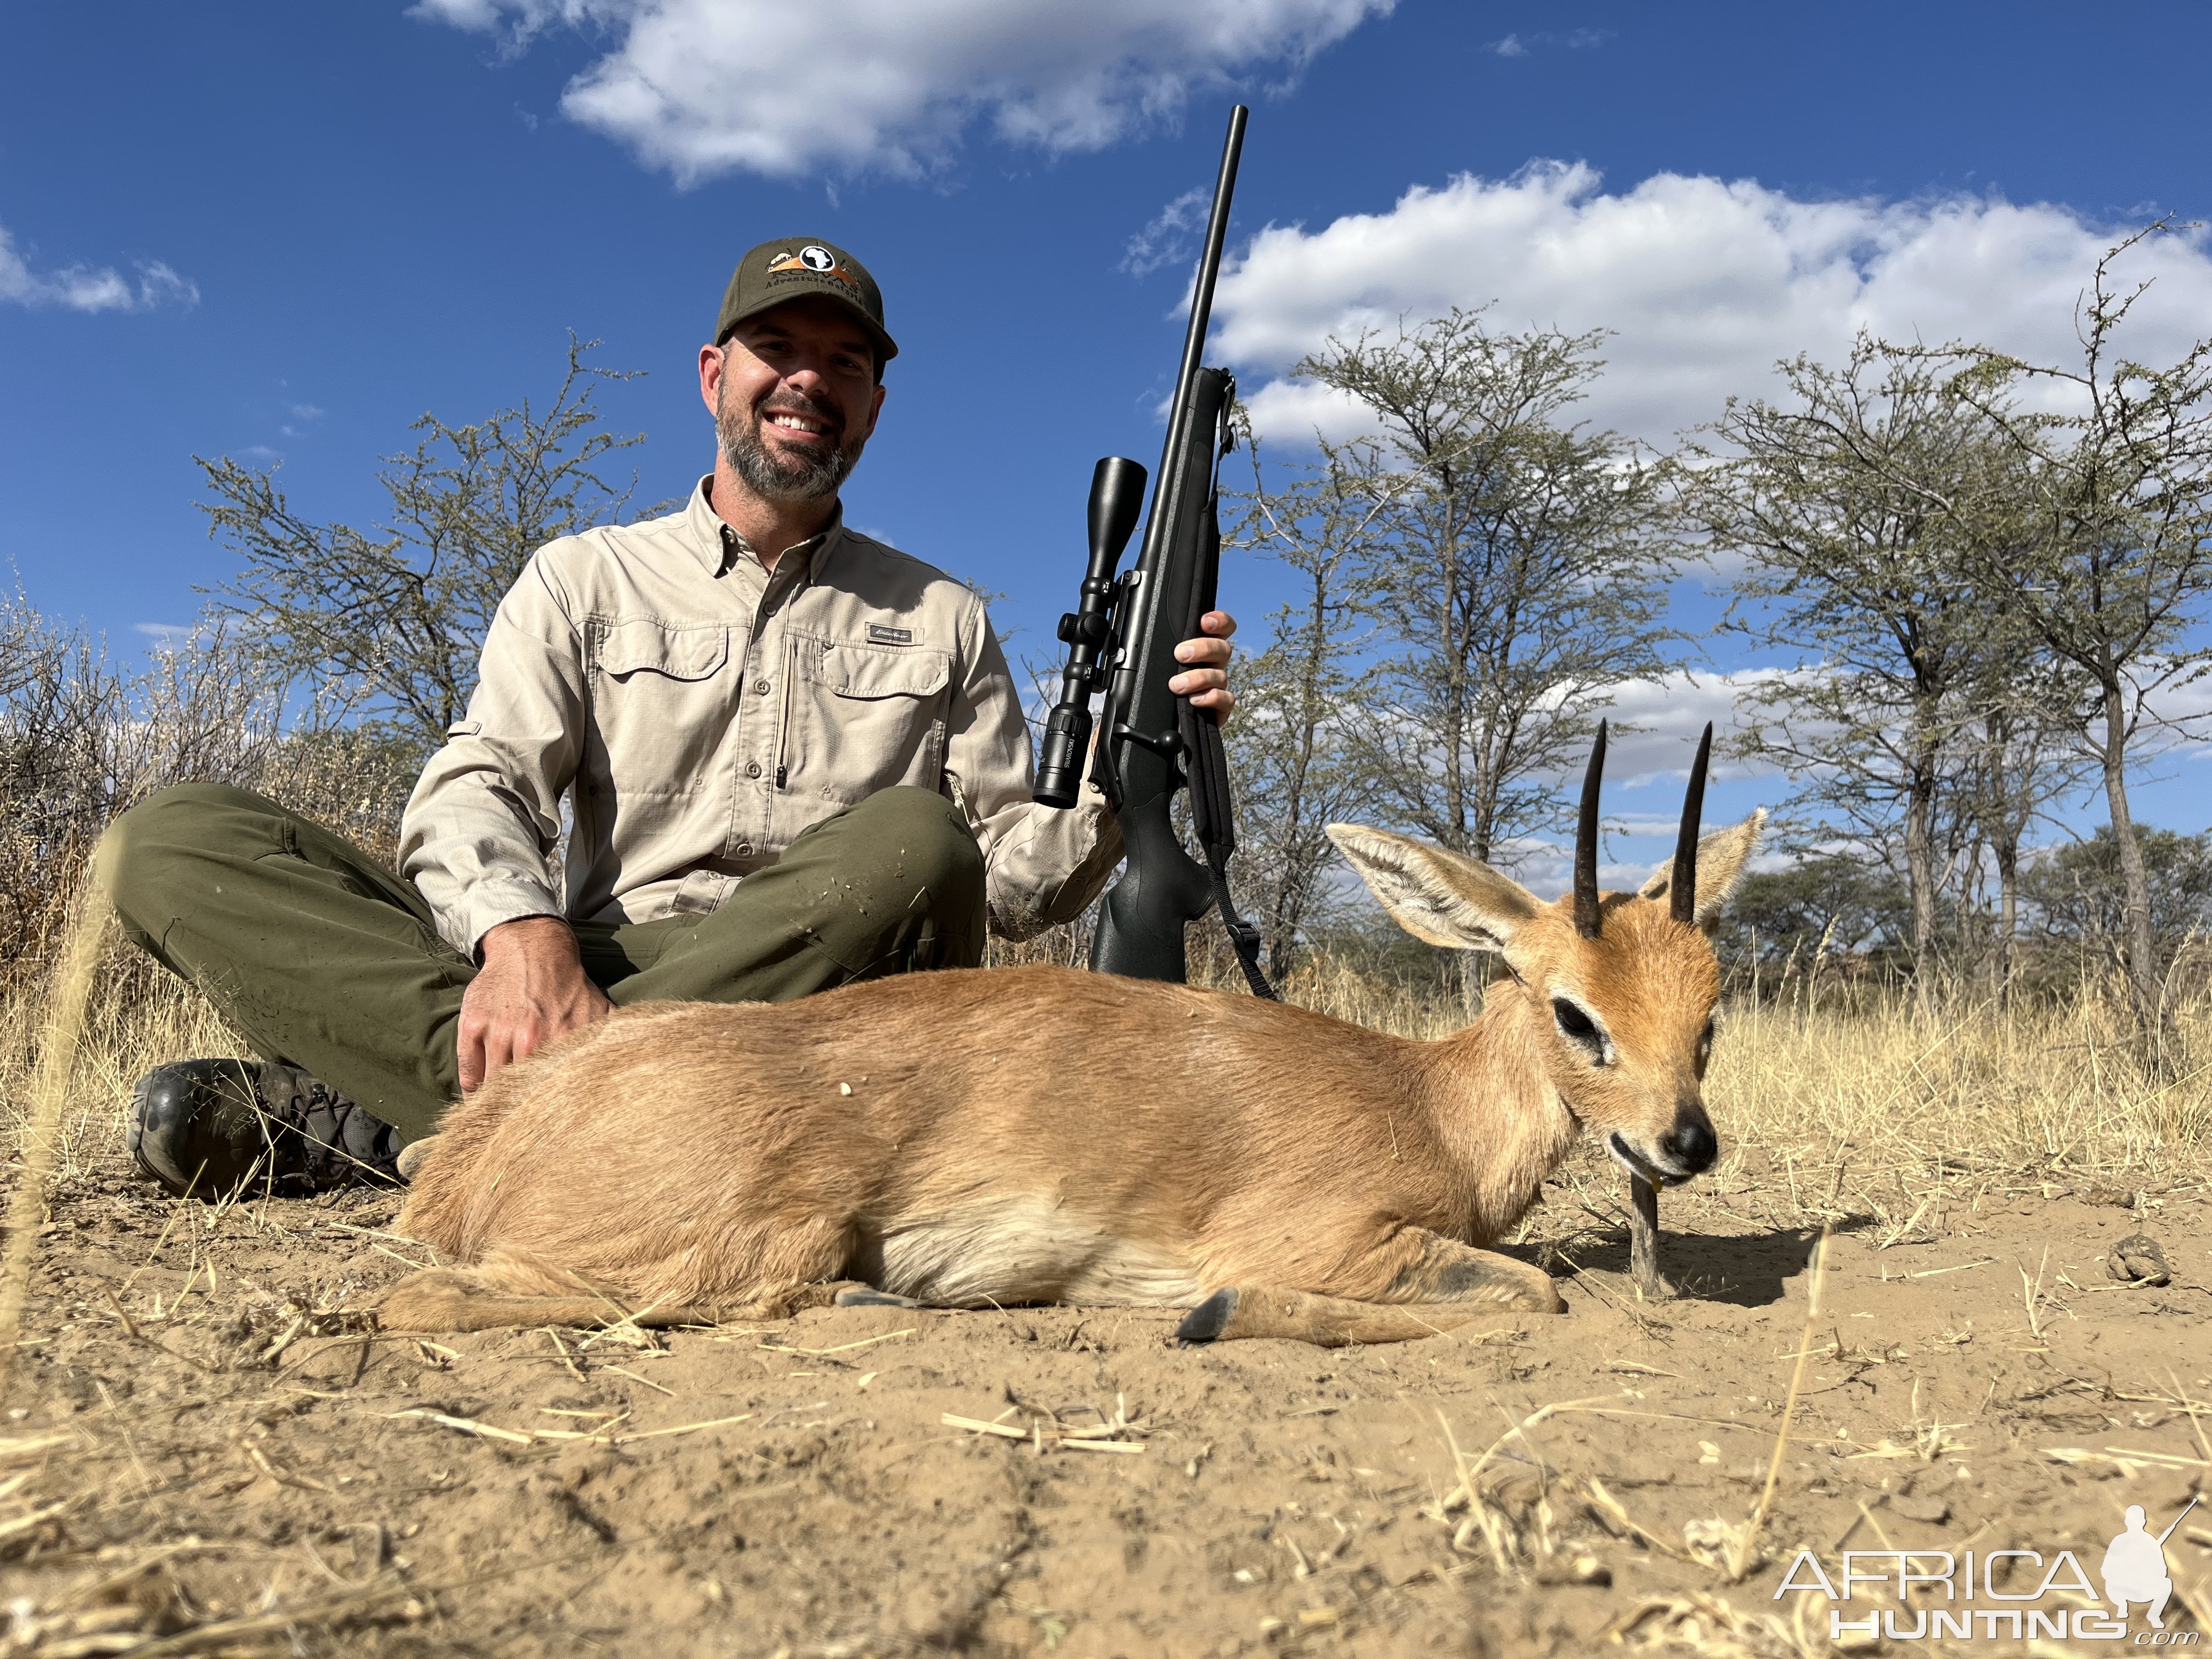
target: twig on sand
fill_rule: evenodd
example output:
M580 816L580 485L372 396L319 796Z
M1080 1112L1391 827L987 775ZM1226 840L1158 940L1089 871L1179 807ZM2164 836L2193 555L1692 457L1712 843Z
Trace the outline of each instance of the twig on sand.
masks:
M584 1374L579 1367L558 1334L551 1326L541 1328L550 1340L564 1367L580 1382L586 1381Z
M2179 1455L2110 1446L2099 1452L2080 1448L2056 1447L2044 1449L2044 1455L2066 1465L2109 1464L2118 1469L2125 1479L2137 1479L2144 1468L2181 1470L2212 1470L2212 1462L2188 1458Z
M1599 1515L1623 1535L1637 1540L1680 1560L1695 1564L1698 1559L1660 1534L1633 1519L1621 1503L1596 1476L1586 1477L1584 1485Z
M519 1431L426 1408L412 1408L386 1415L393 1419L420 1419L471 1436L526 1445L533 1444L550 1431Z
M676 1436L713 1428L733 1425L750 1420L754 1414L748 1413L727 1418L681 1425L631 1433L609 1436L609 1443L618 1445L635 1441Z
M2031 1283L2022 1264L2015 1263L2021 1283L2024 1304L2032 1335L2037 1342L2044 1341L2044 1336L2037 1314L2037 1304L2042 1294L2043 1282L2050 1250L2045 1246L2034 1279Z
M621 1418L592 1431L568 1431L551 1429L516 1430L425 1408L416 1408L385 1414L390 1419L419 1419L466 1435L525 1446L546 1442L599 1442L611 1447L643 1440L672 1437L752 1420L756 1413L746 1413L736 1416L629 1432L617 1432Z
M801 1348L787 1346L769 1342L763 1342L757 1345L763 1351L812 1357L822 1357L837 1354L873 1344L914 1334L916 1328L911 1327L824 1348Z
M621 1376L671 1397L675 1397L675 1391L647 1377L618 1365L607 1364L600 1368L610 1373Z
M1037 1443L1039 1449L1062 1449L1131 1454L1141 1453L1148 1449L1146 1443L1101 1437L1115 1431L1113 1425L1085 1429L1058 1430L1048 1443L1044 1440L1041 1418L1022 1426L985 1421L945 1413L939 1417L942 1425L966 1431L977 1437L986 1436Z
M1510 1571L1516 1548L1516 1528L1483 1494L1480 1483L1482 1474L1513 1439L1520 1438L1534 1455L1534 1465L1541 1481L1551 1465L1528 1431L1549 1418L1574 1412L1603 1410L1596 1402L1612 1396L1594 1396L1575 1401L1556 1401L1534 1409L1516 1422L1492 1396L1492 1403L1507 1419L1507 1430L1470 1464L1460 1446L1447 1417L1438 1409L1437 1418L1452 1460L1455 1485L1420 1512L1426 1517L1443 1523L1457 1508L1466 1507L1469 1518L1461 1524L1453 1539L1453 1548L1465 1550L1469 1532L1479 1528L1500 1573Z
M964 1431L975 1437L1030 1442L1041 1456L1046 1450L1060 1449L1134 1455L1146 1451L1149 1443L1121 1437L1145 1430L1145 1421L1127 1418L1125 1396L1117 1395L1116 1413L1110 1419L1096 1407L1079 1408L1093 1410L1101 1420L1086 1427L1070 1427L1054 1416L1033 1408L1027 1425L1009 1425L1002 1419L1018 1407L1012 1407L997 1419L986 1421L952 1413L941 1414L941 1425Z
M1813 1339L1814 1325L1820 1314L1822 1292L1828 1265L1832 1236L1830 1225L1824 1222L1814 1255L1805 1325L1799 1344L1784 1413L1760 1498L1750 1517L1739 1528L1730 1528L1725 1561L1729 1583L1741 1583L1758 1563L1757 1540L1769 1515L1794 1423Z

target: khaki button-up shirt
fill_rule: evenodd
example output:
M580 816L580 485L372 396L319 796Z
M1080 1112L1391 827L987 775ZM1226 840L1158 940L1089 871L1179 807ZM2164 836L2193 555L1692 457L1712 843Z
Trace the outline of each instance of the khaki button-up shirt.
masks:
M947 575L841 523L780 556L774 572L711 511L705 479L680 514L552 542L535 555L495 615L469 710L426 768L402 819L401 865L428 901L447 941L471 954L490 927L525 916L560 914L579 922L639 922L715 909L748 874L774 862L799 832L886 787L909 784L944 793L964 812L985 856L992 931L1017 939L1078 915L1095 898L1121 854L1118 825L1094 784L1066 811L1035 804L1030 739L1015 684L978 597ZM560 896L550 866L567 793L574 817Z

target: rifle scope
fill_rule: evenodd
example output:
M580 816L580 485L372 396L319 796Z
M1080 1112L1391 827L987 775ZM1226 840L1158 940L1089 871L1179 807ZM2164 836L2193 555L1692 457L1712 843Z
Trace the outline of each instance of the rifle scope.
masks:
M1108 457L1097 463L1088 502L1089 557L1077 611L1062 614L1057 637L1069 647L1058 700L1048 718L1034 799L1055 808L1073 807L1078 797L1092 730L1091 696L1103 686L1108 666L1105 658L1113 631L1116 567L1141 514L1147 472L1141 464L1123 457Z

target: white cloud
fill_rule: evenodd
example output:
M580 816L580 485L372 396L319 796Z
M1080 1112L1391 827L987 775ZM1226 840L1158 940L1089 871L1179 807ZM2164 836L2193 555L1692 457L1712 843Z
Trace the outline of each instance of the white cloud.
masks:
M1141 279L1160 267L1183 260L1194 253L1191 234L1204 228L1212 198L1211 187L1202 186L1189 190L1169 204L1141 230L1129 239L1119 269Z
M190 309L200 298L198 286L161 261L140 263L137 285L110 266L94 270L79 264L43 273L34 270L15 246L7 228L0 226L0 301L30 307L56 306L88 313L112 310L144 310L174 302Z
M1607 193L1589 167L1544 161L1501 182L1462 174L1440 188L1413 186L1387 212L1346 216L1318 230L1274 225L1258 234L1222 278L1214 311L1218 354L1254 377L1279 374L1326 339L1489 303L1500 327L1610 328L1607 371L1583 411L1589 418L1656 443L1718 415L1728 395L1769 392L1774 362L1802 351L1832 358L1863 328L1896 339L1976 340L2035 361L2065 362L2074 351L2075 303L2115 233L2060 206L1974 197L1804 201L1749 181L1660 173L1623 193ZM2203 231L2163 235L2134 250L2120 270L2128 280L2157 279L2130 325L2129 346L2148 362L2179 355L2212 315L2212 264ZM1276 378L1251 395L1261 431L1288 438L1351 428L1347 410L1328 393Z
M1637 728L1609 733L1606 775L1610 786L1633 789L1666 778L1686 781L1704 725L1713 723L1717 748L1750 723L1738 715L1738 700L1757 686L1778 677L1784 670L1750 667L1726 673L1672 672L1656 681L1629 682L1617 689L1604 713L1611 721ZM1765 762L1715 757L1710 775L1716 781L1770 775L1775 769ZM1577 781L1581 775L1578 762L1571 776Z
M1560 46L1569 50L1583 50L1601 46L1617 37L1614 30L1580 27L1563 34L1547 31L1524 36L1513 33L1488 44L1486 49L1502 58L1515 58L1528 57L1533 50Z
M562 26L618 43L569 82L562 103L568 117L619 140L685 184L735 170L786 179L818 172L918 174L942 163L971 124L983 121L998 138L1054 152L1096 149L1178 113L1192 94L1259 70L1288 75L1396 0L1115 0L1109 5L1055 0L418 0L412 14L461 28L502 34L507 51L523 52L546 29Z

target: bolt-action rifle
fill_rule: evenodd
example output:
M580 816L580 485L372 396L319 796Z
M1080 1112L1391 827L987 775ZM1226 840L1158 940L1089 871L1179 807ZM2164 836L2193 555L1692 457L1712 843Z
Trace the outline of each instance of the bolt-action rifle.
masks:
M1248 112L1240 104L1232 112L1209 218L1159 472L1137 563L1126 575L1115 572L1140 510L1147 473L1137 460L1111 456L1097 464L1089 502L1090 556L1077 610L1062 616L1058 636L1069 648L1058 699L1048 719L1035 798L1048 806L1070 807L1076 800L1092 732L1091 697L1103 688L1106 699L1092 776L1117 814L1127 858L1124 874L1106 894L1090 962L1095 970L1179 982L1186 979L1184 925L1217 906L1255 995L1274 996L1257 965L1258 931L1237 917L1226 883L1225 865L1235 847L1233 809L1221 736L1215 718L1168 690L1177 643L1198 636L1200 618L1215 605L1219 557L1218 464L1231 445L1232 377L1200 365ZM1190 856L1172 822L1173 797L1187 787L1205 865Z

